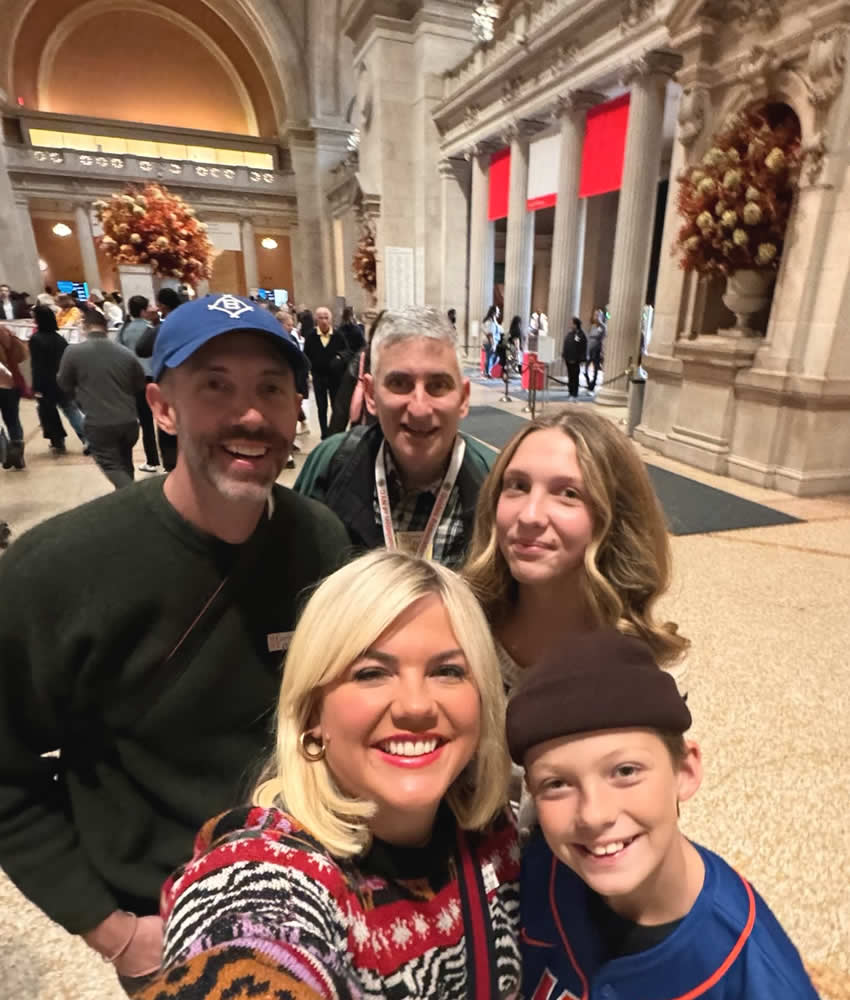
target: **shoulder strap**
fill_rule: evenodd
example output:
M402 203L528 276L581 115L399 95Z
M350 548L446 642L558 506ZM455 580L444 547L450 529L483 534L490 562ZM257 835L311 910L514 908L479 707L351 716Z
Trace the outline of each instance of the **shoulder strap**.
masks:
M332 483L353 455L365 434L369 430L368 426L357 426L346 432L344 438L329 461L326 474L328 487Z
M466 996L472 1000L491 1000L498 995L498 979L496 970L495 953L489 906L480 866L472 855L466 833L457 826L458 876L465 933L465 943L467 974Z

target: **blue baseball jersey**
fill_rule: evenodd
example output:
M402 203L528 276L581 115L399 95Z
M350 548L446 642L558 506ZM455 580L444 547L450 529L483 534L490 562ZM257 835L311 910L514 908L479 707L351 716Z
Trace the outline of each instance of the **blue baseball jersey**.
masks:
M752 887L716 854L695 844L705 864L705 883L691 910L666 939L645 951L605 960L606 945L591 914L591 891L573 871L555 858L538 829L524 851L521 880L521 942L523 961L523 995L526 1000L751 1000L818 1000L797 951L767 905Z

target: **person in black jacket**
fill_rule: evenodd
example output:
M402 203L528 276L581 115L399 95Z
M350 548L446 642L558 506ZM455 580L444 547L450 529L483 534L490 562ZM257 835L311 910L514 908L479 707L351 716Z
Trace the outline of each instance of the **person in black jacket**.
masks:
M49 442L55 454L64 454L66 450L65 442L66 432L59 415L59 408L63 411L86 451L88 447L84 431L84 416L76 403L62 392L57 384L56 377L63 354L68 345L66 340L58 331L55 314L49 306L39 304L32 312L37 326L29 342L32 373L32 386L37 399L37 412L44 436Z
M580 317L574 317L572 327L564 339L562 349L562 358L567 369L569 397L573 399L578 399L580 369L587 356L587 337L582 327Z
M346 342L342 335L332 327L332 315L330 309L324 306L317 309L315 315L316 328L306 335L304 346L304 353L310 362L318 417L322 440L329 436L328 417L328 404L332 405L340 384L345 364L340 367L337 359L347 351ZM302 317L302 332L304 322Z

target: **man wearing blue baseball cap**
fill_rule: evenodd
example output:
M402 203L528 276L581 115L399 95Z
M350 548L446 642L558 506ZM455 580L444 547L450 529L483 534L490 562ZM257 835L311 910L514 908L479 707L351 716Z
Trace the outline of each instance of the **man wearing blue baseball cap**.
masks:
M290 451L300 405L294 378L306 362L297 344L268 311L233 295L210 295L175 309L158 330L147 397L159 425L179 438L176 468L166 476L149 479L44 522L15 542L0 564L0 866L36 905L112 963L130 994L159 966L162 930L157 907L159 887L171 870L191 855L192 838L206 819L241 802L269 751L282 662L301 593L335 568L349 544L344 527L330 510L275 483ZM59 759L41 755L59 749Z

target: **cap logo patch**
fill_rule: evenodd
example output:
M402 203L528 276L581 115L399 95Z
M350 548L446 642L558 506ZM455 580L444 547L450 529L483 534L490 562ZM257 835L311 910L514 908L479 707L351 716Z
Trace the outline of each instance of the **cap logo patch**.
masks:
M208 306L209 311L220 311L227 314L232 319L238 319L246 312L253 311L253 307L249 305L230 294L226 294L220 296L216 301Z

